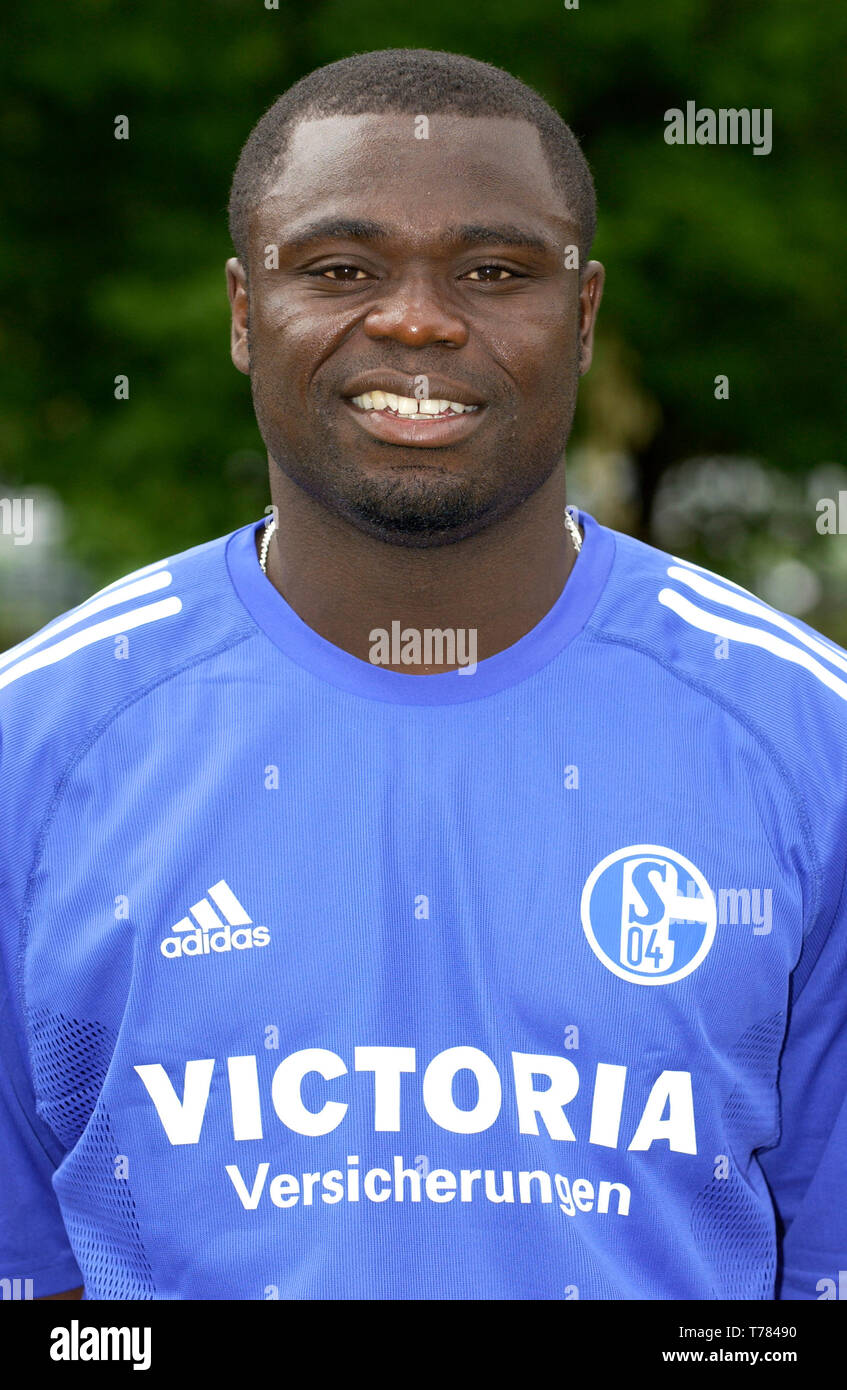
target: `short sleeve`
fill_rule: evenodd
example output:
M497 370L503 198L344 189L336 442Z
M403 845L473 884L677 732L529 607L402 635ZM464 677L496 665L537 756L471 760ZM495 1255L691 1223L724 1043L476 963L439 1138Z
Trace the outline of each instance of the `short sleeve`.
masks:
M0 980L0 1278L31 1280L33 1299L75 1288L84 1282L73 1256L51 1179L63 1155L55 1137L38 1117L31 1083L24 1062L20 1040L14 1023L15 1009L7 981ZM25 1281L20 1287L27 1292Z
M847 907L843 898L822 947L810 937L794 973L788 1025L780 1069L781 1130L778 1145L757 1155L773 1196L781 1230L781 1244L776 1293L777 1300L814 1300L836 1296L840 1271L847 1270Z
M22 1279L21 1297L31 1296L26 1281L32 1279L31 1297L38 1298L77 1287L84 1283L68 1241L52 1178L65 1153L56 1137L37 1112L16 978L27 879L56 771L30 706L10 700L4 690L0 716L0 1278ZM30 739L37 762L26 757L26 739Z

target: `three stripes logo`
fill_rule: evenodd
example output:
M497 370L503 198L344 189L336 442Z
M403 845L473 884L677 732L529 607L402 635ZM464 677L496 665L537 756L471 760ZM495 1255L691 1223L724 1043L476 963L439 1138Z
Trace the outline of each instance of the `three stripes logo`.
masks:
M757 648L806 670L843 700L847 700L847 654L835 644L813 632L807 632L784 614L770 607L739 585L690 562L674 557L675 563L667 569L668 578L686 587L694 597L729 611L729 616L701 606L678 589L663 586L657 600L693 627L722 638Z
M160 594L172 584L172 576L166 558L133 572L100 590L76 608L0 656L0 689L33 671L54 665L90 645L123 635L132 630L177 614L183 609L180 597L172 595L125 609L115 616L109 617L108 610L144 599L149 595ZM92 624L87 620L99 614L106 615Z
M208 894L189 909L190 915L182 918L172 928L172 934L164 938L160 944L160 952L167 958L213 954L265 946L271 940L267 926L253 926L252 920L226 882L221 880L208 890Z

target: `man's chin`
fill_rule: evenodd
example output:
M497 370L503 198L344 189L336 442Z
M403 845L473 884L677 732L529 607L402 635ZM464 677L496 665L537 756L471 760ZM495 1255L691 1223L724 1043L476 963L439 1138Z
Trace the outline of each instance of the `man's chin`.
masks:
M387 495L363 491L345 499L343 510L347 518L367 533L393 544L420 547L448 544L465 539L485 527L491 518L492 507L481 500L452 490L438 494L430 488L398 497L396 489Z
M390 463L383 453L375 467L372 460L360 460L328 437L319 456L309 453L302 460L284 449L268 450L273 464L326 511L365 534L393 545L415 547L441 546L469 538L509 512L522 499L499 496L490 469L482 468L480 476L453 461L432 458L439 451L398 450ZM425 453L426 463L414 457Z

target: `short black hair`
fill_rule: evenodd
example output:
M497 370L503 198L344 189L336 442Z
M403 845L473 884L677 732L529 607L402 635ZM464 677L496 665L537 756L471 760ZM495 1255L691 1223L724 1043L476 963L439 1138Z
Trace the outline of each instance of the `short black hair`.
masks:
M304 76L279 97L256 124L241 151L232 182L229 203L229 229L235 249L248 277L248 219L281 167L294 127L302 121L330 116L406 112L417 115L448 114L520 118L537 128L555 185L577 222L580 266L585 265L596 230L596 196L591 172L575 135L558 113L531 87L497 66L452 52L404 48L361 52L321 67Z

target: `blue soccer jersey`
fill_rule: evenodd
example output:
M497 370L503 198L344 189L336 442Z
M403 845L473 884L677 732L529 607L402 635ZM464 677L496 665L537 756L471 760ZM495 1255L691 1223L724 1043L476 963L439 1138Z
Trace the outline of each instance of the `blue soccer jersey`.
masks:
M847 653L731 582L580 516L585 543L558 602L524 638L471 670L414 676L354 658L306 626L261 572L254 545L260 521L125 576L0 657L0 1045L0 1277L32 1281L36 1297L84 1283L89 1299L814 1299L833 1296L847 1264L847 916Z

